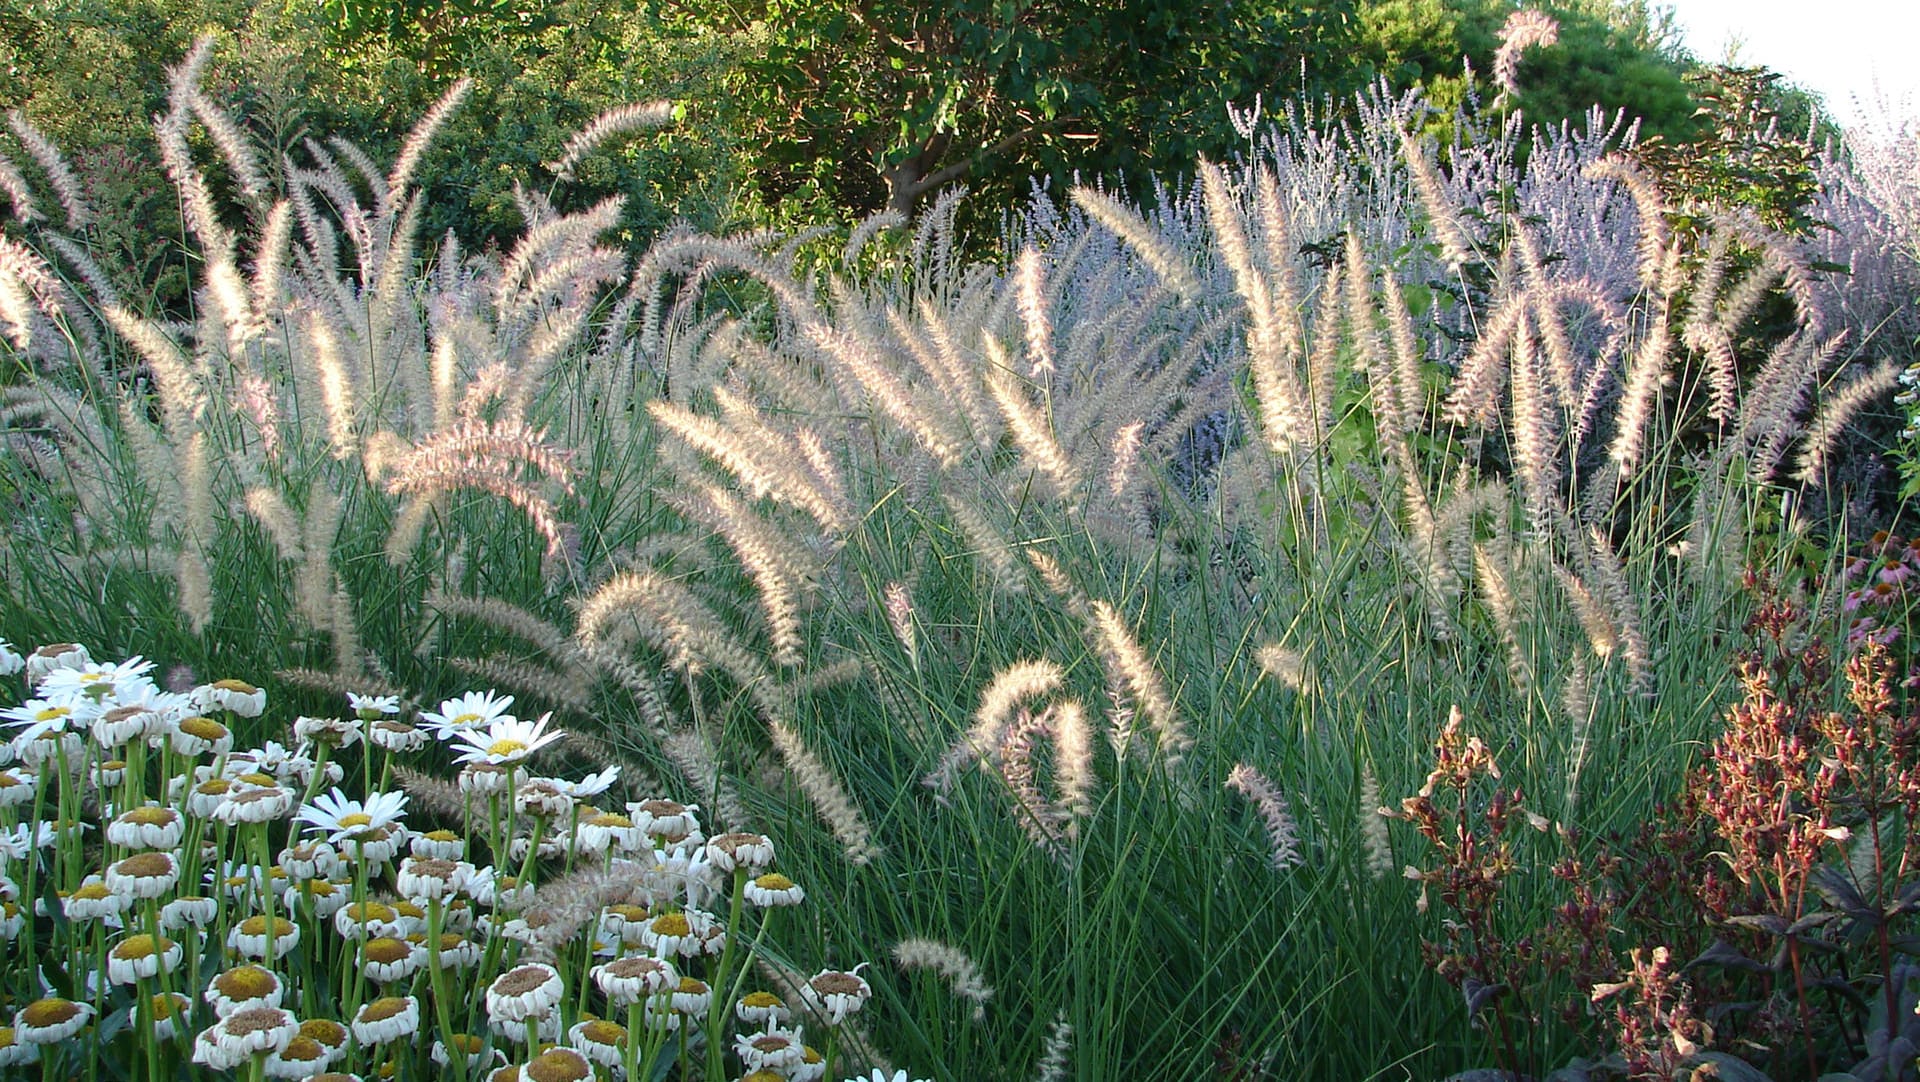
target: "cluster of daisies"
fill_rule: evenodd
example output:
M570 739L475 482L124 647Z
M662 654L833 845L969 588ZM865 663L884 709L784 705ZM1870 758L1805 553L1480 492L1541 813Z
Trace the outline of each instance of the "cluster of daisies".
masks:
M535 775L531 759L565 737L549 720L513 717L511 697L470 693L405 719L398 698L350 695L344 716L295 718L290 742L240 746L236 729L264 729L265 691L232 679L173 693L153 683L151 661L97 662L78 644L47 645L24 655L0 640L0 676L20 701L0 711L10 737L0 744L0 938L9 941L3 987L14 1006L11 1025L0 1025L0 1068L39 1062L48 1077L76 1074L90 1057L110 1056L157 1076L323 1079L446 1078L502 1082L665 1078L773 1082L827 1078L845 1025L873 994L860 968L805 975L781 969L758 950L777 910L803 902L803 887L773 869L774 844L759 833L705 833L698 808L659 798L601 807L618 778L617 766L578 779ZM408 824L408 795L391 786L396 772L439 757L458 768L440 824ZM805 1042L803 1014L824 1034L825 1053ZM788 995L755 988L759 976Z

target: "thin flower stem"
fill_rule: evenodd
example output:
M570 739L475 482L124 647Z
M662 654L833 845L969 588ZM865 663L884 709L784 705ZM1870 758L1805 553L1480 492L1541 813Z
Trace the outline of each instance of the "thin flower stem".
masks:
M467 1059L464 1046L456 1043L456 1032L451 1025L451 1005L446 973L441 964L441 938L444 914L444 900L431 897L428 901L428 925L427 940L435 1014L441 1031L440 1038L447 1046L456 1082L465 1082L467 1075Z

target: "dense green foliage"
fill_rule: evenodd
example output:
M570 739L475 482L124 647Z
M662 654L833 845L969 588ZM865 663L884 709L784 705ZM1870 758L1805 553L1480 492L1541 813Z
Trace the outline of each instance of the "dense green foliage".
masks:
M226 100L268 144L285 150L314 130L348 138L378 157L392 154L396 119L419 115L461 74L476 79L476 107L461 114L437 152L430 232L454 228L469 245L501 240L521 223L512 184L537 182L566 135L608 107L665 97L679 104L673 130L605 147L585 165L569 199L626 195L629 240L645 240L676 216L708 229L795 225L891 207L910 209L943 184L963 181L993 206L1024 197L1032 177L1106 176L1147 197L1154 179L1189 175L1197 156L1223 157L1239 144L1224 105L1345 94L1380 76L1402 87L1420 79L1446 108L1464 99L1463 55L1483 82L1497 33L1514 0L1328 0L1311 4L1194 5L1156 0L1026 6L977 0L925 4L559 2L370 3L365 0L0 0L0 105L21 107L73 156L101 202L128 210L146 233L121 240L128 253L180 232L173 208L124 205L160 187L148 122L161 108L165 69L201 28L220 28ZM1521 106L1532 120L1553 123L1598 103L1646 118L1650 131L1684 136L1691 108L1669 36L1643 8L1595 1L1552 9L1563 25L1561 44L1529 54ZM163 253L128 260L158 281ZM142 180L116 196L111 178L131 172Z
M1570 0L1536 5L1559 22L1559 43L1527 54L1517 105L1535 122L1552 123L1578 115L1595 104L1642 119L1643 132L1683 139L1694 134L1693 105L1682 77L1691 63L1680 50L1667 18L1640 1ZM1436 103L1448 108L1460 104L1469 92L1485 93L1501 26L1518 5L1507 0L1362 0L1359 11L1360 39L1357 59L1396 86L1423 85ZM1464 56L1478 85L1469 87L1461 62Z

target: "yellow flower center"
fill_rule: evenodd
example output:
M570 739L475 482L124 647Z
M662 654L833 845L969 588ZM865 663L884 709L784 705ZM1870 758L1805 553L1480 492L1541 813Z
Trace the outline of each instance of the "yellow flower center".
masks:
M772 891L784 891L796 886L792 880L780 873L768 873L757 877L754 881L755 885L765 890Z
M128 961L145 958L157 954L164 954L176 946L174 942L162 936L156 943L154 936L147 934L138 934L129 937L116 946L112 952L113 956L124 961Z
M210 741L217 741L227 736L229 732L225 726L211 719L199 716L184 718L179 723L180 731L194 737Z
M581 1034L586 1040L603 1045L621 1045L627 1036L625 1028L609 1021L596 1019L588 1022L581 1029Z
M411 946L391 937L379 937L367 941L363 947L363 954L367 961L385 965L390 965L407 960L412 955Z
M661 915L653 920L651 927L656 934L663 936L683 937L691 934L690 924L684 915L676 912Z
M376 1022L395 1017L404 1013L408 1005L406 999L399 997L383 997L368 1004L362 1009L361 1016L365 1021Z
M338 825L342 828L355 828L369 826L372 822L372 818L364 812L352 812L339 818Z
M114 866L119 874L135 878L162 878L174 872L174 864L171 858L163 853L151 852L139 854L123 859Z
M257 965L238 965L213 979L213 986L222 995L233 1001L264 1000L280 985L280 980Z
M349 1035L347 1029L339 1023L330 1019L309 1019L301 1023L299 1035L328 1048L339 1048L345 1044Z
M71 1001L55 997L37 1000L29 1005L21 1012L20 1019L26 1025L37 1029L54 1027L70 1021L80 1012L79 1006Z
M267 934L267 921L264 916L256 915L243 920L240 926L241 934L251 936L262 936ZM284 918L274 917L274 936L277 938L293 934L296 926Z
M537 1082L580 1082L591 1077L591 1069L584 1057L569 1049L553 1048L541 1054L528 1063L522 1072L524 1076Z
M75 900L102 900L109 896L109 891L103 882L87 883L74 892L72 896Z
M236 679L224 679L214 682L213 687L221 690L249 695L256 694L259 689L252 685Z
M754 991L743 997L740 1003L747 1007L757 1009L765 1009L778 1007L783 1005L781 1000L773 994L765 991Z
M525 753L528 745L516 740L503 738L492 743L487 749L487 754L495 757L506 758Z
M71 708L64 706L49 706L38 711L35 715L36 722L47 722L71 715Z

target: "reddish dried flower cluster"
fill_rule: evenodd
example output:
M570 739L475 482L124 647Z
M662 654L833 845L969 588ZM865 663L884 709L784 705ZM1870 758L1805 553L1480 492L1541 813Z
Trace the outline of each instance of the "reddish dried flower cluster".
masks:
M1622 981L1596 985L1591 994L1593 1004L1611 1003L1616 1040L1631 1079L1663 1082L1674 1077L1686 1060L1713 1042L1712 1028L1696 1015L1691 986L1680 977L1681 970L1667 947L1657 947L1648 952L1636 947L1631 953L1631 969Z
M1482 776L1497 782L1501 775L1490 750L1479 737L1465 735L1461 713L1456 706L1436 743L1436 764L1419 793L1404 800L1395 817L1410 822L1436 850L1438 861L1427 871L1409 867L1406 875L1423 883L1419 906L1424 911L1433 896L1459 916L1444 923L1444 942L1422 941L1422 957L1441 976L1460 989L1476 1022L1484 1010L1493 1016L1494 1051L1504 1069L1515 1069L1519 1055L1499 1002L1516 990L1535 957L1532 937L1509 940L1499 926L1497 905L1503 882L1517 867L1509 834L1525 815L1522 791L1497 786L1483 798L1476 791Z

